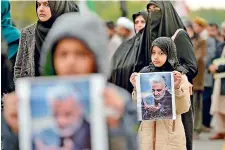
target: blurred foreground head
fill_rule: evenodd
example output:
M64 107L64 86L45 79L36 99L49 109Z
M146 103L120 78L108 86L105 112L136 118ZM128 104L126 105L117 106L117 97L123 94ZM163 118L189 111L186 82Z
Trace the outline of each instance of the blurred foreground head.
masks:
M106 76L110 76L110 67L109 56L107 50L108 38L105 24L100 18L95 15L90 14L83 16L82 14L74 13L69 13L61 16L56 20L48 34L45 42L43 46L41 57L41 66L40 70L42 74L46 76L53 75L67 76L68 75L84 75L92 73L101 73Z

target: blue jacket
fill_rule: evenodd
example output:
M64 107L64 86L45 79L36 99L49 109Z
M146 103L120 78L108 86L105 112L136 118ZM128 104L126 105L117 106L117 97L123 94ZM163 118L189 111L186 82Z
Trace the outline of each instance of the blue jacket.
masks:
M19 44L20 35L20 31L12 25L12 23L10 11L10 4L8 0L2 0L1 3L1 27L2 31L1 35L3 39L4 39L8 46L8 56L9 60L11 58L17 53Z

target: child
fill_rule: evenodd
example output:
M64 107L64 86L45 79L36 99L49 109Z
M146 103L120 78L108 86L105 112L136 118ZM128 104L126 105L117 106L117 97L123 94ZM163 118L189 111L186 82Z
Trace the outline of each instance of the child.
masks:
M42 48L40 63L40 72L42 76L58 76L81 75L89 75L93 73L100 73L107 77L111 74L109 57L107 47L108 42L107 37L106 28L104 24L98 17L91 15L87 15L83 16L77 13L69 13L59 17L53 25L47 36ZM136 121L135 107L132 103L130 98L126 91L113 85L108 85L104 92L105 104L116 111L118 115L112 116L107 116L107 121L109 129L109 150L137 150L137 146L135 129Z
M154 72L168 72L172 71L174 75L175 100L176 104L176 121L168 120L156 120L156 129L154 132L153 127L154 121L148 120L142 121L139 127L139 131L138 132L140 140L140 149L145 150L154 149L154 144L156 150L186 150L186 142L184 128L181 119L181 114L186 112L189 110L190 104L189 83L186 76L182 74L187 74L187 70L180 65L176 53L176 48L175 44L171 38L165 37L160 37L153 41L150 53L151 55L151 62L149 66L145 67L140 71L141 73ZM133 86L134 86L134 90L132 95L135 100L136 98L136 91L135 89L136 85L135 78L137 75L137 73L132 73L130 80ZM153 138L153 133L156 132L156 137Z
M110 67L110 63L107 48L108 41L107 36L106 27L102 21L98 17L90 15L83 16L79 14L74 13L70 13L61 16L57 19L52 28L49 32L45 42L43 46L41 58L41 63L40 71L43 76L52 76L57 75L57 76L80 75L89 75L93 73L100 73L106 76L105 77L109 76L111 72ZM107 116L107 121L109 128L109 132L110 150L114 149L133 150L137 150L137 144L136 139L135 132L132 133L132 129L129 127L134 127L136 121L134 117L128 114L131 112L135 112L135 107L133 107L131 100L128 95L123 89L119 89L112 85L108 85L106 90L104 94L105 98L105 104L111 108L115 109L117 111L117 115L114 117ZM122 101L124 100L130 100L128 101ZM114 135L115 133L116 137Z

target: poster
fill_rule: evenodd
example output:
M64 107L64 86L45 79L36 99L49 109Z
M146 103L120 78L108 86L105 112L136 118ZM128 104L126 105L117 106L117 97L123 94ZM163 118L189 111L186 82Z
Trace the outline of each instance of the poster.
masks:
M169 72L155 72L153 73L139 73L137 77L136 76L137 102L138 120L157 120L176 119L175 97L174 90L174 82L173 73Z
M60 78L54 77L27 78L19 79L16 83L16 90L19 100L19 121L20 130L19 134L20 144L20 149L27 150L100 150L104 150L108 148L107 137L107 128L104 113L103 90L105 83L105 79L99 75L94 75L92 76Z

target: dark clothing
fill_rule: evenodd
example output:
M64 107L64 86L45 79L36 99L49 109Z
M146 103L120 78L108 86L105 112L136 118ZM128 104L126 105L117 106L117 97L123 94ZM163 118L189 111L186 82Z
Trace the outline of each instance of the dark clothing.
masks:
M213 59L221 58L222 53L225 46L225 42L223 43L219 46L218 47L216 51L215 58ZM221 90L220 91L221 95L225 95L225 89L224 91L225 87L225 78L222 78L221 81ZM222 64L218 66L218 68L217 73L221 73L225 72L225 64ZM224 56L223 59L225 59Z
M159 100L155 100L154 98L154 106L158 106L160 102L161 106L162 107L158 110L154 112L144 109L144 105L146 105L145 102L150 100L150 102L153 97L150 97L150 96L143 99L142 100L142 114L143 118L142 119L144 120L157 119L155 118L160 119L171 119L172 117L172 97L171 95L167 90L163 98Z
M201 90L194 90L193 93L193 104L194 110L193 108L194 114L194 132L199 133L201 132L202 122L202 118L203 114L202 116L203 104L203 91Z
M11 61L8 60L7 55L8 54L3 54L3 51L1 54L1 98L3 95L3 93L8 93L13 91L14 89L13 77L12 72L13 65L12 65Z
M209 128L210 128L210 124L212 116L211 117L210 111L211 103L211 99L212 91L213 91L212 87L206 87L204 88L203 97L203 119L202 121L203 125Z
M112 73L111 77L109 81L116 85L121 87L125 89L131 93L133 89L133 87L129 80L130 77L133 72L135 64L135 61L134 56L136 56L138 55L138 51L137 47L139 47L140 37L141 39L141 34L140 32L137 34L132 38L122 43L119 47L115 53L112 58Z
M90 132L90 124L88 122L84 120L82 125L80 129L77 129L79 130L75 133L74 134L71 138L71 139L74 143L73 142L74 146L73 150L80 150L89 149L91 150L91 142L90 137L91 139ZM61 138L61 144L59 145L63 146L63 142L64 140L65 139Z
M38 52L40 53L42 46L43 43L50 29L54 22L57 18L58 17L63 14L71 12L78 12L79 10L77 6L74 1L70 1L64 0L66 1L49 1L49 5L51 12L52 15L50 19L44 22L43 22L39 20L38 19L36 28L35 32L36 46ZM36 14L37 12L37 7L38 9L37 2L36 3Z
M136 61L137 60L136 57L138 56L139 50L139 46L143 30L141 30L132 38L128 40L123 42L118 48L112 58L112 70L111 79L110 77L109 81L127 90L131 93L133 89L133 87L129 80L130 76L133 72L135 67ZM142 15L146 20L148 15L146 11L141 11L143 12L140 12L133 14L133 19L135 19L137 15Z
M37 47L35 44L35 52L34 56L35 70L35 76L40 76L40 70L39 72L40 64L40 52L39 52Z

